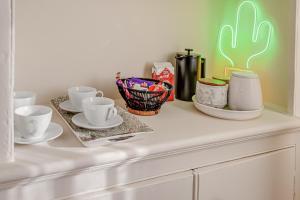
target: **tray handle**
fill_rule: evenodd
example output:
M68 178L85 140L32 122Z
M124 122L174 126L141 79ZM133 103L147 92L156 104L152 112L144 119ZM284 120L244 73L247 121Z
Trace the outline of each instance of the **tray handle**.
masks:
M121 137L110 139L107 141L113 142L117 142L127 140L132 138L135 136L121 136Z

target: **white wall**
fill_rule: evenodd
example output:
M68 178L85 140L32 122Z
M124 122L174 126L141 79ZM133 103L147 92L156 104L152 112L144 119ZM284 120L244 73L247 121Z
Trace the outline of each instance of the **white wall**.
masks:
M29 0L25 1L17 0L16 9L16 31L17 55L16 83L18 89L30 89L38 92L43 102L47 102L50 98L65 93L66 89L73 85L91 85L103 90L107 96L116 96L117 92L114 82L115 72L122 71L124 76L141 76L147 73L152 62L157 61L163 61L173 57L175 52L182 50L187 47L201 49L201 30L198 24L203 15L199 11L202 2L195 0L188 0L184 2L180 0L154 0L149 1L131 0L88 0Z
M148 75L152 62L173 59L175 53L187 47L194 49L208 58L208 70L211 75L217 64L214 61L216 54L218 32L222 24L227 4L240 4L240 0L122 0L16 0L16 88L33 90L39 93L39 101L45 103L51 98L64 94L67 88L73 85L91 85L103 90L107 96L116 97L118 93L114 84L115 72L120 71L126 76L137 76ZM293 68L294 52L294 30L295 0L278 1L270 0L257 0L265 10L265 14L271 18L275 23L276 38L278 47L272 58L257 60L255 69L261 76L263 84L265 102L273 105L279 110L287 111L289 98L289 90L292 80L290 74Z
M255 58L251 64L251 69L258 73L261 79L264 95L265 104L273 109L280 111L287 112L289 108L289 101L293 94L292 94L294 71L295 37L295 24L296 0L275 1L273 0L252 0L259 5L259 17L258 21L267 20L273 23L274 28L273 37L270 48L265 54ZM242 0L228 0L224 1L216 0L210 0L210 14L208 19L213 19L212 24L218 24L231 23L233 26L236 16L236 11L232 10L232 6L239 5ZM213 63L216 69L221 65L226 65L229 63L223 60L220 64L219 55L215 50L211 55ZM212 28L212 32L215 33L212 37L217 39L219 26ZM218 45L211 39L211 44L214 46ZM231 10L233 14L229 14ZM249 20L249 25L252 23Z
M2 0L0 3L0 25L1 29L0 34L0 84L1 88L0 93L0 146L0 162L13 161L13 133L12 126L13 128L12 107L12 102L13 80L12 52L12 29L11 0Z

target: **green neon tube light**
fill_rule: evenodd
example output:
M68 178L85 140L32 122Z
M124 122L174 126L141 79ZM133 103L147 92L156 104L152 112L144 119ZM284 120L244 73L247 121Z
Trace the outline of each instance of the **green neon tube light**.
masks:
M234 27L230 25L225 25L221 28L218 41L219 41L218 47L221 54L221 55L229 61L232 67L234 67L235 63L233 59L228 56L223 49L223 44L222 46L223 40L224 32L228 30L231 34L231 48L236 49L238 45L239 30L240 24L240 17L241 11L243 7L249 6L249 8L253 10L254 14L254 20L252 37L252 41L253 43L257 43L258 41L258 37L261 30L264 26L268 28L268 31L266 44L264 48L256 53L250 56L249 57L246 61L246 68L248 69L250 68L250 64L253 59L264 53L269 49L271 41L273 31L273 27L272 23L266 20L259 23L257 21L257 8L254 2L250 1L245 1L240 4L240 5L237 10L236 21L235 27Z

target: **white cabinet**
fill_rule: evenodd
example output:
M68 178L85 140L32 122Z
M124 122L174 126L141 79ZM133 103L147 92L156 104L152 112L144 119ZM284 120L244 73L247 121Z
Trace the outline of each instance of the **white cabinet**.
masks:
M81 169L67 173L58 173L42 177L29 179L23 179L19 182L10 182L2 183L0 191L0 199L11 200L59 199L98 200L300 200L299 192L300 188L300 169L295 167L300 165L299 152L300 136L297 130L296 134L290 133L274 135L269 137L253 138L243 141L237 140L230 143L202 148L194 147L186 151L174 152L153 157L136 160L129 160L120 164Z
M179 173L178 174L161 177L152 179L123 186L113 188L105 191L95 192L75 197L71 199L107 200L193 200L193 174L191 170L187 172Z
M294 192L295 159L295 148L289 148L287 149L281 150L270 153L258 155L230 162L228 162L208 167L195 170L196 186L196 199L199 200L293 200Z

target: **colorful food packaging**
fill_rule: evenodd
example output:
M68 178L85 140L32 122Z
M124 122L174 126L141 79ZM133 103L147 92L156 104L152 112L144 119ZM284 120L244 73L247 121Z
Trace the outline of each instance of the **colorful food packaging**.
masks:
M158 63L154 63L154 67L152 69L152 77L153 79L169 83L173 86L174 86L174 81L175 83L174 76L174 68L172 64L168 62L160 62ZM169 98L168 101L173 101L174 99L174 91L173 89Z
M166 96L169 89L163 82L158 82L155 80L139 78L134 77L125 79L121 79L121 74L119 71L116 75L116 81L117 85L122 86L124 90L127 97L127 98L131 98L132 96L129 91L129 89L131 89L148 92L163 92L163 94L159 97L163 100Z
M126 83L128 88L136 89L139 88L144 88L148 89L151 86L155 84L153 81L149 81L133 77L134 78L131 78L127 79Z

